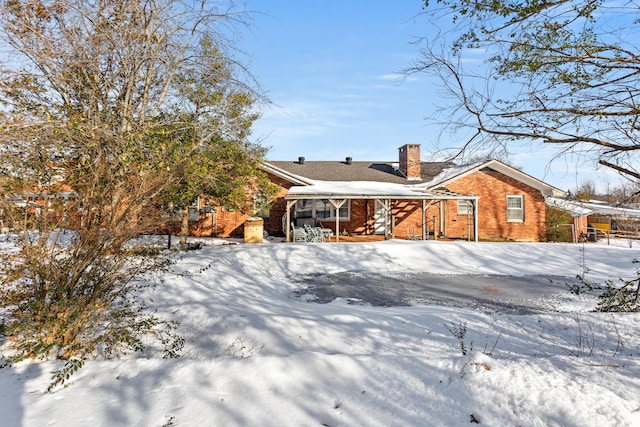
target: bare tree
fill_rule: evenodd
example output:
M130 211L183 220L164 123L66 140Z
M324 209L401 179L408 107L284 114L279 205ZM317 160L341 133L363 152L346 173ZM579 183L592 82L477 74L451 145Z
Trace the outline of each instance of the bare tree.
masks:
M594 199L598 195L595 182L592 180L586 180L581 183L576 189L576 193L575 194L576 198L580 200L584 200L588 201Z
M234 65L234 73L222 76L225 82L259 98L252 79L234 58L231 37L236 26L248 23L246 14L234 11L233 5L220 2L152 0L103 1L81 0L24 1L6 0L0 4L0 37L7 48L0 81L0 165L0 209L5 224L19 233L18 252L6 257L0 275L5 333L13 335L20 357L56 357L79 360L95 354L142 348L140 334L156 333L166 345L166 336L156 328L161 320L143 311L145 303L135 297L138 280L151 266L145 252L131 245L132 238L155 228L164 202L172 198L186 162L199 156L202 151L197 139L184 138L185 121L180 118L188 102L180 86L180 77L194 67L215 73L221 62ZM241 116L232 103L221 102L212 107L209 116L221 119L188 124L193 129L211 135L247 134L246 121L232 120ZM204 40L216 49L201 49ZM169 355L177 348L169 346Z
M424 40L420 56L409 69L407 73L426 72L440 79L453 102L445 107L449 117L448 125L452 128L468 128L472 135L456 150L461 151L478 147L488 150L507 150L518 140L538 141L557 146L558 155L568 154L582 156L614 170L635 181L640 180L637 160L640 147L640 130L638 101L640 94L640 47L637 42L638 20L640 8L635 1L614 4L593 0L563 0L551 2L540 2L532 0L500 1L438 0L424 5L434 18L452 20L452 29L434 40ZM471 69L468 60L471 52L483 54L486 75ZM449 34L454 34L454 40L447 39ZM444 49L435 49L439 43Z

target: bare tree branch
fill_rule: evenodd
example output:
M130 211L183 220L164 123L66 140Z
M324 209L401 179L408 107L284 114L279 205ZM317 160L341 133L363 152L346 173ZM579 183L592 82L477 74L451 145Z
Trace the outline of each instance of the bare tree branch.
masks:
M513 141L537 141L557 146L564 153L590 157L595 164L599 163L637 180L631 168L621 166L622 157L631 165L640 160L639 98L640 94L640 46L636 41L640 9L635 2L622 5L604 4L598 1L565 0L550 2L527 0L489 2L465 0L438 0L433 4L425 3L435 18L449 17L458 31L451 42L445 33L421 50L420 56L405 73L423 73L436 77L453 101L442 107L448 111L446 126L451 129L468 129L473 136L454 151L458 155L462 152L475 149L493 150L499 148L506 151ZM485 49L484 62L485 76L467 74L463 68L467 48L473 48L475 53ZM443 47L436 52L431 46L439 40Z

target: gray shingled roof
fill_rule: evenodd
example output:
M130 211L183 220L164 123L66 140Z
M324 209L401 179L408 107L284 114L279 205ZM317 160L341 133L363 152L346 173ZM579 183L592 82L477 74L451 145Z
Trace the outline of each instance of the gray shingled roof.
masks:
M405 184L415 184L423 182L429 182L445 168L453 166L451 162L421 162L421 180L409 180L393 167L394 162L352 161L350 165L343 161L306 161L302 164L296 161L268 161L267 163L292 174L314 180L335 181L369 181Z

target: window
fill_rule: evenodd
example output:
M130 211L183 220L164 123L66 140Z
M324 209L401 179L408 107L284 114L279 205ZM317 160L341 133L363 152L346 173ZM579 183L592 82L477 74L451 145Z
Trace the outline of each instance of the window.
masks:
M313 217L313 203L312 205L313 200L305 199L296 201L296 218L309 218Z
M325 220L335 220L336 216L336 210L332 203L327 199L305 199L301 200L298 200L296 204L296 218L315 218L320 221ZM350 218L350 202L348 199L339 209L340 221L348 221Z
M314 209L315 213L314 217L318 220L329 219L333 216L335 219L335 209L333 209L333 205L327 200L326 199L322 200L314 200Z
M458 200L457 203L457 213L460 215L469 215L473 214L473 210L471 202L467 200Z
M348 221L350 218L350 208L349 210L350 205L350 201L347 201L340 207L339 212L339 216L340 220L343 220ZM334 213L333 218L335 218L335 210L334 208Z
M522 222L524 219L524 204L523 202L524 196L520 195L515 196L511 195L507 195L507 222Z
M254 215L265 218L269 217L270 213L270 205L269 198L265 195L261 193L256 193L254 196Z

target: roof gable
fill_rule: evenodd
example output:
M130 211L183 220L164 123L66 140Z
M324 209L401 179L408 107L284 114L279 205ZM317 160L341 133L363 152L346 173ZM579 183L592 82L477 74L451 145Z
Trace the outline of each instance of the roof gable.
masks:
M563 196L567 193L527 174L517 169L496 160L489 160L491 161L480 162L468 165L459 166L455 166L444 170L431 181L427 184L427 188L432 188L443 187L450 183L469 175L484 169L490 169L523 183L540 191L545 197L552 196Z

